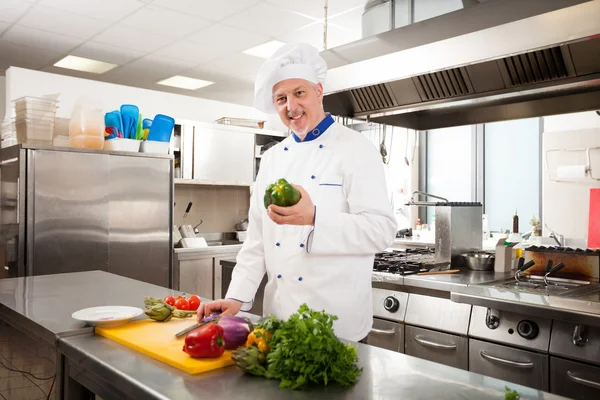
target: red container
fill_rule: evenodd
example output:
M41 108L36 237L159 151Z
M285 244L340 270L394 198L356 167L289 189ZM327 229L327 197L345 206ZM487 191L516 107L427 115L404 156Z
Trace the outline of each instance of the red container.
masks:
M588 247L593 249L600 248L600 188L596 188L594 189L590 189L590 198L589 217L588 240Z

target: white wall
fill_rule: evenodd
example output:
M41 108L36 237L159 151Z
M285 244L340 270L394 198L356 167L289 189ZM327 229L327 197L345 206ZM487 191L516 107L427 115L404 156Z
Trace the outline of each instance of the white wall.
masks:
M6 106L6 95L5 97L6 91L6 79L4 76L0 76L0 121L4 118Z
M552 229L568 238L581 239L587 239L589 211L589 189L600 187L600 181L594 181L589 178L582 180L558 183L550 180L547 173L549 168L552 178L558 166L577 165L586 164L585 152L553 153L548 154L548 169L546 165L546 151L556 149L571 149L589 147L600 147L600 116L593 112L544 117L543 152L543 195L542 199L543 221ZM591 160L592 172L596 177L600 177L600 149L591 152ZM544 228L544 236L548 235L549 231Z
M282 125L277 116L268 116L251 107L181 95L77 78L14 67L10 67L6 72L6 99L8 116L15 116L11 101L22 96L39 96L47 94L60 93L60 102L56 117L63 118L70 118L73 107L80 95L85 95L98 102L105 112L117 109L123 104L134 104L138 106L143 116L153 118L157 113L169 115L176 119L212 122L221 117L230 117L266 120L265 129L273 129L283 131Z

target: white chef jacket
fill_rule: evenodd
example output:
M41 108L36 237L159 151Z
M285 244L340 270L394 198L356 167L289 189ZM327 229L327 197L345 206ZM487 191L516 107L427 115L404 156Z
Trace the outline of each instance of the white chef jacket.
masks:
M237 262L226 297L244 301L243 311L250 306L266 271L268 276L263 303L263 314L287 320L304 303L314 310L327 312L338 317L333 326L337 337L355 341L365 338L371 330L373 317L371 276L375 253L385 250L392 244L398 227L387 194L382 158L373 144L361 134L335 122L331 116L327 116L302 142L294 133L264 153L251 196L247 237L237 257ZM277 225L267 215L263 198L267 186L281 178L301 186L307 191L315 205L315 226Z

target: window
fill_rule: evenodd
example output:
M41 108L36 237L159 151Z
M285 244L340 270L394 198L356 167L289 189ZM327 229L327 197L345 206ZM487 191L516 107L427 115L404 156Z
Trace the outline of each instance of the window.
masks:
M521 232L528 232L530 228L529 222L532 216L540 217L540 118L525 119L484 124L484 161L485 181L484 211L488 216L490 231L511 230L512 226L512 216L518 211Z
M473 195L474 189L473 177L475 173L473 159L476 155L476 150L474 144L474 135L472 126L461 126L427 131L426 158L426 192L438 196L444 197L451 201L474 201ZM429 207L426 220L431 222L434 211L433 207ZM435 199L428 199L434 202Z

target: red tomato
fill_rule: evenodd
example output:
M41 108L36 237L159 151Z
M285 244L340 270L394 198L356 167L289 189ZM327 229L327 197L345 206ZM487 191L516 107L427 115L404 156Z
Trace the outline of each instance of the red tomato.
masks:
M166 296L164 299L165 303L166 303L172 306L175 304L175 298L172 296Z
M198 308L201 302L201 300L198 296L194 295L192 295L186 300L188 300L190 308L189 309L193 311L196 311Z
M189 310L190 308L190 303L184 298L180 298L182 299L177 299L175 302L174 307L180 310Z

